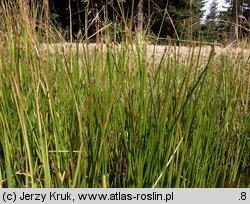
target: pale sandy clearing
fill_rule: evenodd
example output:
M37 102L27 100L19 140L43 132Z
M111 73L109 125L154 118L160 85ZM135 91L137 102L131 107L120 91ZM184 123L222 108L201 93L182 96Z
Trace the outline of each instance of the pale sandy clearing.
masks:
M214 49L212 54L218 57L222 55L226 55L234 58L240 56L246 59L250 57L250 50L248 49L239 48L231 46L223 48L218 46L212 47L213 46L192 47L179 46L145 45L141 46L139 50L138 47L134 45L127 48L130 50L130 51L138 55L138 53L145 53L145 57L150 61L151 60L159 61L163 55L167 56L168 55L173 56L177 55L181 57L182 60L186 60L192 53L196 56L198 56L200 51L201 55L200 55L203 59L207 59L212 49ZM74 44L68 43L56 43L54 44L42 44L42 49L39 50L42 51L43 55L47 53L51 55L55 54L59 54L68 56L77 52L77 44L73 43ZM119 52L125 45L120 44L116 45L97 44L93 43L87 45L82 43L78 45L78 50L80 55L87 51L91 53L103 52L106 53L109 47Z

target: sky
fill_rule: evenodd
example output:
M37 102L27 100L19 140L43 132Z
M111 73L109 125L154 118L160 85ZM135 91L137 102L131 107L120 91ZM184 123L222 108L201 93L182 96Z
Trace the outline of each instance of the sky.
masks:
M218 4L218 10L223 10L223 6L227 6L227 3L226 5L225 0L217 0ZM204 18L206 15L207 14L208 14L210 6L210 4L211 4L213 0L207 0L207 2L204 9L205 11ZM225 11L225 8L224 9Z
M227 3L226 5L225 0L217 0L218 4L218 9L221 10L223 9L223 6L227 6ZM213 0L207 0L207 2L205 8L207 11L210 7L210 5Z

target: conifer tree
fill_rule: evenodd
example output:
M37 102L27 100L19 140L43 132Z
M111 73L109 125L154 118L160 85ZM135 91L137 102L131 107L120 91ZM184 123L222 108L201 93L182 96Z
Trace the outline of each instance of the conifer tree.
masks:
M218 0L213 0L211 4L210 5L209 12L206 17L206 19L207 21L212 20L216 20L218 13Z
M210 5L209 12L206 17L206 27L207 31L208 39L212 41L216 40L218 36L218 24L217 20L218 12L218 2L217 0L213 0Z
M144 13L144 0L139 0L137 8L137 23L136 27L137 35L138 40L141 41L143 37L143 29Z
M104 16L108 15L109 22L113 22L119 20L122 26L124 19L121 19L122 11L126 19L129 18L132 23L131 28L137 33L149 28L155 34L165 38L165 37L169 36L176 39L178 35L181 38L187 38L191 33L192 39L199 30L198 25L203 13L202 9L204 5L205 0L70 0L72 12L73 33L78 32L79 28L84 30L86 26L84 25L86 14L88 12L88 16L90 24L91 25L92 20L95 19L94 11L99 12L100 21L104 21ZM69 15L68 7L69 0L50 0L50 7L56 22L66 30L67 30L70 18ZM95 33L95 29L92 25L87 32ZM88 11L85 6L88 5Z
M190 32L195 37L197 30L193 25L199 25L199 22L204 13L203 9L205 2L204 0L151 0L149 1L145 1L145 9L146 9L145 13L151 13L151 19L155 19L151 22L151 27L154 33L158 34L162 37L169 36L173 38L177 38L177 35L183 38L188 38ZM148 12L147 8L151 8L151 12Z

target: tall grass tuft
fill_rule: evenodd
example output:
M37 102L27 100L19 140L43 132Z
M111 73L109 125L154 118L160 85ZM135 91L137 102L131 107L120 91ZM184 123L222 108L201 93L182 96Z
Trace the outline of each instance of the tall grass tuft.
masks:
M137 45L125 40L119 48L113 44L101 44L100 49L91 49L92 44L84 43L69 44L69 52L63 52L50 44L50 39L58 39L56 33L51 33L50 27L37 20L39 12L21 0L17 4L5 5L2 10L0 69L0 187L250 187L249 167L250 133L249 101L250 79L249 59L242 52L234 56L228 54L211 52L205 59L200 52L196 54L193 47L189 47L188 53L184 60L180 48L171 53L170 47L166 46L160 57L154 54L149 58L147 45ZM45 37L45 44L40 42L41 36Z

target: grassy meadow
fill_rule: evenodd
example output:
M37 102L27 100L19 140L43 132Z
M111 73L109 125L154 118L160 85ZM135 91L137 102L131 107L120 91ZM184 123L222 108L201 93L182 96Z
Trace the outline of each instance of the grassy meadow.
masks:
M131 50L132 42L124 39L119 50L112 43L107 45L105 52L100 49L90 51L88 43L76 43L74 52L62 53L60 49L50 52L50 38L63 44L63 40L51 25L47 24L46 18L39 16L35 10L29 11L23 3L16 8L5 7L1 12L2 22L0 28L0 187L129 187L250 187L250 116L249 112L250 98L250 56L243 53L244 46L239 47L243 51L236 54L216 53L212 50L205 59L200 53L194 55L194 46L188 46L188 53L184 61L177 46L175 53L169 53L167 47L162 56L148 58L147 45L134 42L135 49ZM41 19L41 30L35 19ZM233 49L230 45L226 50Z

